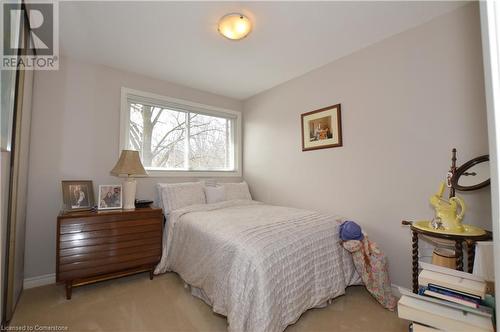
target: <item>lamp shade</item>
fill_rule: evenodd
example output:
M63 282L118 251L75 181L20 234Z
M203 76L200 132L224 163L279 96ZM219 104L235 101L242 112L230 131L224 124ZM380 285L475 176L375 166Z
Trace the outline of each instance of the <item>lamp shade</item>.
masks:
M137 176L148 175L144 168L140 159L138 151L132 150L122 150L119 160L111 171L111 174L117 176L123 175L132 176Z

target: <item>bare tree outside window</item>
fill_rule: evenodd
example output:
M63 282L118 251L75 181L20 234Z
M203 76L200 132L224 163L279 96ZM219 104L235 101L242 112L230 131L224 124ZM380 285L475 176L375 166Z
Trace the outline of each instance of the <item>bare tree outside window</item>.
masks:
M228 136L229 132L228 119L220 118L198 114L190 114L190 119L189 162L192 169L200 170L205 169L215 170L216 169L227 169L229 162L228 158L229 152Z
M228 170L233 168L233 150L232 146L233 120L225 118L169 109L161 107L130 102L129 107L130 112L129 135L129 147L140 151L144 166L148 168L203 170Z

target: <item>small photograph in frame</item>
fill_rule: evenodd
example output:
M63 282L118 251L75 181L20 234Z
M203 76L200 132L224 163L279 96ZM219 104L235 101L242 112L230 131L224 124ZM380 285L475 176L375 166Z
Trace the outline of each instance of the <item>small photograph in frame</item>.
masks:
M99 201L98 208L99 210L118 209L122 209L122 185L99 185L99 198L98 196Z
M93 184L91 180L66 180L62 181L63 201L65 207L64 209L68 211L91 210L94 206L94 201Z
M302 143L302 151L306 151L327 148L339 147L342 146L341 113L341 104L338 104L306 113L301 115Z

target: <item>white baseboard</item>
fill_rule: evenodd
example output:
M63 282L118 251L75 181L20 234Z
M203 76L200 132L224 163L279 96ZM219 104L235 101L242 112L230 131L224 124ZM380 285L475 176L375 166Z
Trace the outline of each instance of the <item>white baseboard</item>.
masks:
M54 273L50 274L33 277L24 279L23 286L24 289L28 289L41 286L52 284L54 284L56 279Z
M411 290L401 286L395 284L391 284L391 287L393 295L399 299L402 295L400 291L400 288L407 289L405 290L411 291Z

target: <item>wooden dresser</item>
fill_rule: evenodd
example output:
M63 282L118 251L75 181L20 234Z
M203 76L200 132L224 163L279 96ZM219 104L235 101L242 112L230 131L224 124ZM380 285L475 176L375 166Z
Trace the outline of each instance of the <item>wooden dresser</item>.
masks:
M72 287L146 271L150 271L150 278L153 279L153 271L160 259L162 250L163 215L161 209L153 208L143 208L145 209L104 211L94 212L73 212L61 213L57 220L56 278L57 282L66 284L66 299L71 299Z

